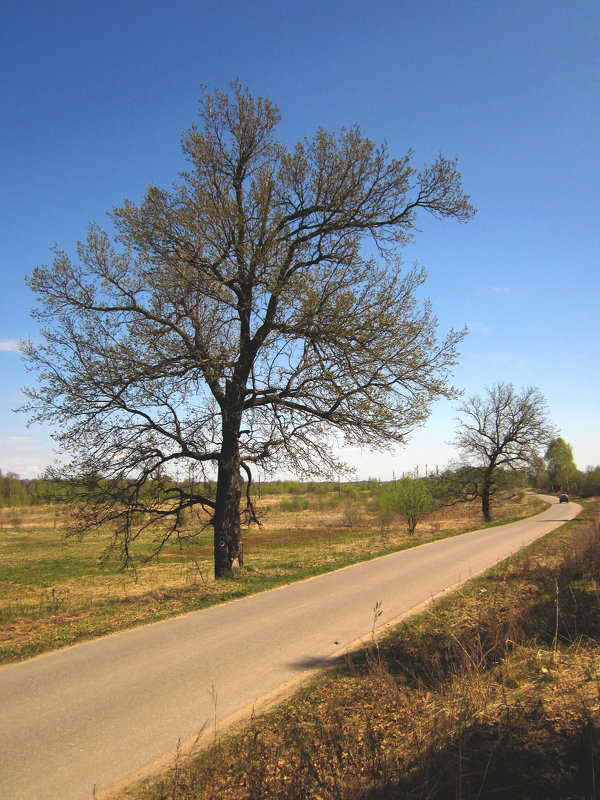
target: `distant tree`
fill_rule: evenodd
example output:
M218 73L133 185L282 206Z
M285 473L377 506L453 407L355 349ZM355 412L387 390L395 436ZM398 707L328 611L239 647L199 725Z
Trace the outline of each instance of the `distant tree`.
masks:
M411 154L397 160L362 134L357 126L335 133L322 130L289 149L274 137L280 115L275 105L234 84L231 95L203 92L200 127L192 127L182 140L189 167L171 191L150 187L139 205L129 201L113 212L114 238L93 224L75 259L57 250L53 265L35 269L29 282L39 301L36 315L43 325L43 343L28 343L23 350L40 383L29 391L29 418L53 424L61 453L70 453L73 459L52 474L73 484L81 534L102 524L114 527L114 543L125 563L131 560L131 545L143 530L153 530L158 551L170 537L182 537L182 512L199 504L214 527L215 576L223 577L243 558L241 523L256 518L249 489L255 472L284 468L309 477L338 474L342 467L335 455L336 442L381 449L400 442L427 418L433 399L454 396L448 375L464 332L451 331L439 341L430 305L417 302L416 293L426 278L422 269L401 270L397 249L411 240L419 210L465 222L475 213L463 191L456 164L442 157L418 173L411 164ZM162 475L167 468L178 481L168 483ZM216 475L216 492L208 479Z
M560 491L564 490L569 491L569 481L575 474L577 470L573 457L572 447L562 438L559 437L552 440L549 444L545 453L545 457L547 471L550 484L553 491Z
M454 442L466 463L478 471L480 485L477 490L481 498L482 512L485 521L491 521L491 496L496 478L501 474L501 469L518 469L528 466L535 467L540 453L556 435L556 430L548 420L546 401L536 387L525 388L519 394L511 384L498 383L487 390L484 397L474 396L460 406L458 426Z
M441 472L429 480L431 489L438 507L450 507L462 503L476 501L480 496L480 470L476 467L467 464L454 461Z
M581 477L579 492L583 497L600 497L600 466L593 467L589 465L584 473L579 473Z
M546 462L543 457L539 456L528 466L528 479L529 485L535 486L537 488L541 488L546 484L547 480Z
M439 501L435 500L428 479L418 479L410 475L396 481L394 485L386 487L378 495L376 501L377 513L383 525L388 525L393 518L400 516L406 523L409 535L413 535L419 522L435 510L440 507Z
M427 479L419 479L409 476L398 481L392 496L394 509L400 514L406 523L409 535L413 535L416 529L417 524L434 510L434 500Z
M13 507L26 505L28 500L27 484L19 479L18 474L8 471L4 476L0 469L0 507Z

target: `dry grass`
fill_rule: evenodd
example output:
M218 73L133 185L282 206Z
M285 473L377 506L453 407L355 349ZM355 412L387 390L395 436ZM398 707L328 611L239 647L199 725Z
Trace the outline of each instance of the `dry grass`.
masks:
M460 506L436 514L420 526L412 538L398 525L382 529L367 492L354 499L308 494L309 509L301 511L282 510L294 499L291 495L268 498L263 527L245 532L245 569L235 572L230 579L214 582L212 575L212 542L207 531L181 549L176 546L166 549L157 560L140 566L135 573L119 574L116 563L100 569L99 558L107 544L109 533L88 537L82 541L63 538L54 508L2 509L3 530L0 536L0 564L3 570L0 585L0 662L14 661L86 639L194 610L396 550L480 526L479 508ZM509 518L532 515L544 505L532 498L507 495L498 509L498 516ZM140 555L149 554L152 542L145 542Z
M294 511L285 508L293 505L298 496L291 494L265 498L261 509L267 513L262 520L264 534L275 534L292 529L298 531L306 530L323 531L348 527L347 522L349 509L359 510L360 521L354 527L371 530L380 530L381 526L370 492L362 490L358 499L335 495L304 495L310 506L306 509ZM461 504L436 511L418 524L417 533L422 536L437 532L443 527L446 530L462 530L481 525L481 508L479 502L468 504ZM502 518L517 517L534 513L546 506L531 496L518 492L504 494L495 509L495 515ZM403 528L397 518L390 526L391 531L399 531Z
M600 507L597 502L588 506L585 520L568 523L515 558L492 571L360 653L345 658L317 682L271 714L252 721L240 734L221 738L217 745L188 761L178 760L169 774L151 784L128 791L123 797L145 800L351 800L517 798L563 799L600 797Z

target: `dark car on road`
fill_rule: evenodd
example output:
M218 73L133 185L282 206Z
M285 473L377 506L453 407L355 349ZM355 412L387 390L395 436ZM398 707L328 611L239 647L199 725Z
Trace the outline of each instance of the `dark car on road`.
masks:
M567 503L569 502L569 498L567 494L565 493L564 493L560 495L559 499L559 503Z

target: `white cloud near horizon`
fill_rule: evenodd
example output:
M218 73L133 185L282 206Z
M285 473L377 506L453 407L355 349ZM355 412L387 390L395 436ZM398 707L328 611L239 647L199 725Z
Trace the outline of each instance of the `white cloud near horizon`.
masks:
M4 339L0 341L0 351L5 352L18 352L19 340L17 339Z
M34 478L40 476L45 469L42 465L44 458L44 453L40 451L41 443L39 437L33 434L10 434L0 433L0 469L4 472L14 472L22 478Z

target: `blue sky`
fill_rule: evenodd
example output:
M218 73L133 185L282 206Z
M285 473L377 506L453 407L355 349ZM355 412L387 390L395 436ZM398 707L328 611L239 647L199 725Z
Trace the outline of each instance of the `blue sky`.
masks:
M20 387L30 382L14 343L37 333L29 314L33 299L23 280L35 265L49 263L54 243L71 253L92 218L103 224L107 212L127 197L136 201L149 184L169 185L184 165L179 145L181 133L196 121L200 83L225 90L236 76L256 94L269 96L281 109L280 138L290 143L321 126L338 129L356 122L374 140L386 139L394 156L413 148L416 167L432 162L439 153L458 159L464 185L479 213L467 226L421 218L415 242L403 252L407 264L417 260L430 271L424 295L430 298L442 329L470 327L453 380L469 397L498 381L539 388L547 399L550 416L572 448L579 468L600 463L599 405L600 229L600 4L595 0L418 0L306 0L302 3L249 0L143 0L55 1L5 0L0 35L0 150L2 161L0 224L0 469L36 476L53 458L49 430L31 426L12 410L22 402ZM457 402L435 403L429 421L402 450L392 454L346 453L362 478L370 475L387 479L408 469L443 466L450 458Z

